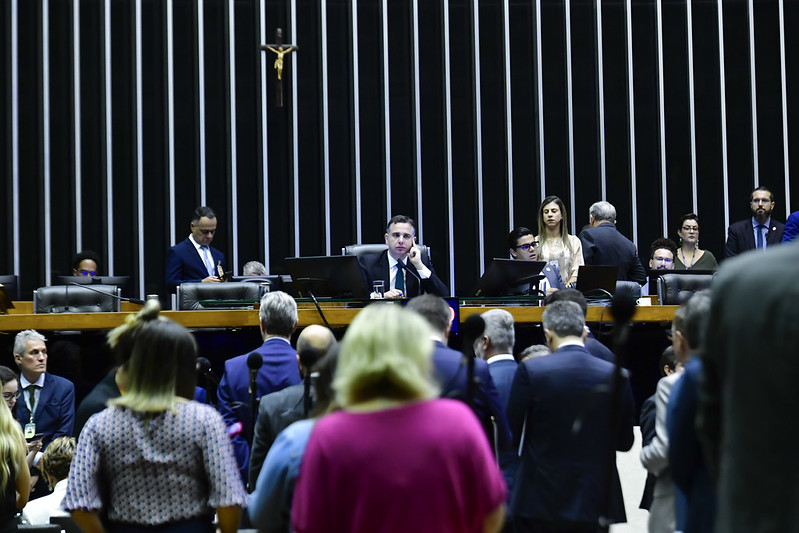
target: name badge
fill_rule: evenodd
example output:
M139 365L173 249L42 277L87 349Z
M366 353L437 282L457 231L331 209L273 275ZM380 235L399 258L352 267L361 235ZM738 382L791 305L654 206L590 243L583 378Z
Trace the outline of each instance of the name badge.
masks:
M32 439L36 434L36 427L35 423L29 423L24 425L24 435L25 439Z

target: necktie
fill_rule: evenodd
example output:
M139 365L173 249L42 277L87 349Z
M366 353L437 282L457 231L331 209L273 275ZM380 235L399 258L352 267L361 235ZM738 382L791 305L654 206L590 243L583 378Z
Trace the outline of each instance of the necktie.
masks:
M28 404L30 415L31 421L33 418L33 414L36 408L36 391L39 386L32 384L27 387L26 391L28 392Z
M405 290L404 275L403 269L398 262L397 267L397 271L395 281L395 289L403 292L403 296L405 294Z
M756 245L757 249L764 250L765 246L763 235L763 230L767 227L761 223L756 226L757 234L757 241Z
M213 276L214 274L213 262L212 262L208 246L200 246L203 251L203 255L206 268L209 276Z

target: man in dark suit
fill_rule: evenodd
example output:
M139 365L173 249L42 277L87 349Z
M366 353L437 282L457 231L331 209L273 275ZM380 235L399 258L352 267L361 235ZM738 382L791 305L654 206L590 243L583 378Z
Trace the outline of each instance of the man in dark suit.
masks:
M289 386L300 383L301 379L298 368L297 353L290 344L290 338L297 326L298 318L296 303L292 297L281 291L265 293L261 300L259 313L261 334L265 342L253 352L261 355L262 365L256 375L256 399ZM218 388L218 408L224 419L227 426L231 429L240 423L242 428L231 439L242 477L245 484L248 476L250 450L248 445L252 437L252 424L251 399L249 389L249 370L247 362L249 354L243 354L226 361L224 374Z
M781 243L785 225L772 219L771 215L775 205L773 194L767 187L759 186L750 194L750 207L753 216L748 219L736 222L729 226L725 250L725 259L750 250L756 250L764 251L767 247Z
M646 274L640 261L635 244L622 235L616 227L616 208L607 201L601 201L593 204L589 210L591 227L584 230L579 234L582 246L585 265L613 265L618 266L618 280L629 281L634 281L643 286L646 282Z
M506 410L512 382L517 368L517 364L513 354L515 339L514 321L513 317L508 311L501 309L494 309L481 314L485 324L485 328L482 337L475 342L475 354L486 361L490 373L499 395L503 410Z
M199 206L193 214L190 225L191 232L188 238L171 247L167 256L166 277L166 287L169 292L174 293L177 286L184 282L193 282L216 283L221 281L221 277L227 269L224 254L210 245L213 240L217 227L217 216L211 208L204 206Z
M17 420L21 425L26 439L33 440L34 448L39 450L34 460L34 467L38 464L43 449L55 438L72 435L75 412L73 384L66 379L47 373L47 350L45 337L34 330L26 330L17 334L14 344L14 359L20 370L19 386L22 391L22 400L17 402ZM37 483L34 492L38 497L47 494L46 484ZM41 446L35 444L35 440L40 440ZM38 475L34 469L33 476Z
M305 383L300 383L266 395L261 398L255 426L250 458L248 491L253 492L266 456L279 433L293 423L306 417L304 405L305 395ZM302 330L296 341L298 357L305 350L313 350L319 358L324 357L336 341L332 331L323 326L312 324ZM307 369L298 361L301 376L309 371L313 371L310 377L313 384L317 374L312 367ZM314 400L314 389L312 385L309 392Z
M451 328L452 312L445 300L433 295L422 295L412 299L405 307L422 315L434 331L433 369L435 378L441 387L441 396L462 400L466 398L467 384L467 369L464 363L464 355L446 346L446 342ZM510 445L510 436L506 416L486 362L481 359L475 359L474 374L478 384L474 400L474 410L484 426L488 425L491 417L496 418L498 433L498 443L492 441L492 446L498 446L500 450L505 449Z
M718 489L718 502L715 531L728 533L751 532L796 531L799 488L795 464L798 432L794 415L799 409L799 388L797 384L797 347L799 343L799 285L796 280L799 261L799 244L791 243L770 248L762 254L751 253L725 262L714 279L712 300L704 346L704 378L701 385L698 426L709 469Z
M449 295L449 291L435 273L428 257L424 259L416 243L414 220L404 215L396 215L388 222L384 236L388 249L379 253L369 253L361 255L358 260L367 282L367 287L372 288L374 280L384 280L385 298L409 298L426 293L444 297Z
M591 356L584 347L585 325L582 309L575 302L559 301L548 305L543 315L543 325L547 343L553 351L552 355L526 361L519 365L512 385L508 414L515 445L522 449L521 463L517 473L511 501L515 532L549 531L600 532L599 519L604 516L611 522L626 522L620 482L616 469L615 450L628 451L633 445L634 403L627 375L623 377L617 426L611 427L613 409L611 393L615 369L612 364ZM609 493L610 509L606 508Z
M584 346L589 353L594 356L615 364L616 359L615 354L606 346L595 337L588 326L586 326L587 331L587 335L584 341ZM584 295L575 289L564 289L549 296L545 299L544 304L549 305L554 302L559 301L571 301L578 304L583 312L583 317L587 316L587 302Z
M538 261L538 247L539 243L535 239L533 232L529 229L525 227L517 227L509 233L506 241L511 257L515 260L534 261ZM527 286L522 286L513 291L516 293L540 293L546 295L565 288L557 261L549 262L542 270L541 275L546 276L536 284L532 283Z

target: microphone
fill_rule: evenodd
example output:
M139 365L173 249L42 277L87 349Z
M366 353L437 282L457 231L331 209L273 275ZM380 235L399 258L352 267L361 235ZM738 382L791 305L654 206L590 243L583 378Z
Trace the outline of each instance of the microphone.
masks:
M260 354L256 352L249 353L247 360L247 366L249 370L249 394L253 396L258 393L256 384L258 372L263 364L263 360Z
M303 378L304 385L303 404L304 417L307 417L312 407L311 403L312 403L310 394L311 386L311 381L310 377L312 368L320 358L321 354L316 350L312 348L305 348L299 354L300 362L305 372Z
M475 370L475 362L474 343L483 333L485 329L485 320L479 315L471 315L464 323L462 328L463 334L463 343L462 347L463 361L467 366L467 378L466 403L474 411L474 398L476 389Z
M141 305L144 305L145 301L140 299L135 298L118 296L114 294L104 292L90 286L84 284L80 284L75 282L68 282L67 286L72 285L88 290L95 292L102 295L116 299L120 301L123 301ZM68 293L68 287L65 291L65 298Z
M419 275L413 270L410 269L406 264L401 261L396 262L399 266L401 268L410 274L415 278L416 278L420 285L421 285L421 279Z
M215 375L212 370L210 361L204 357L198 357L196 360L196 371L210 381L216 386L218 387L220 381Z

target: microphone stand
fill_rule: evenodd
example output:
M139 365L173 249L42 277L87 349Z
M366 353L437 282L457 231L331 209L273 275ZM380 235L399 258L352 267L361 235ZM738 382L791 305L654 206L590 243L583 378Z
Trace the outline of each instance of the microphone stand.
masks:
M614 437L618 434L616 430L621 421L621 402L622 388L624 377L622 371L624 359L624 348L628 336L630 320L635 312L636 301L628 295L615 294L612 300L611 307L615 323L614 350L616 360L611 389L611 408L610 425L608 429L605 446L606 450L606 462L602 487L605 489L604 514L599 517L599 525L602 531L609 532L610 520L610 508L613 496L611 488L615 459L615 450Z
M257 380L258 372L263 364L263 360L261 356L258 352L251 352L247 359L247 364L249 371L249 393L251 402L250 409L250 415L251 421L249 438L250 444L251 444L257 417L258 400L257 397Z
M104 292L91 287L87 285L81 284L74 282L69 282L65 289L65 300L68 296L68 286L72 285L112 298L116 299L120 301L128 302L140 305L144 305L145 301L140 299L135 298L118 296L114 294ZM68 310L69 306L66 306Z

